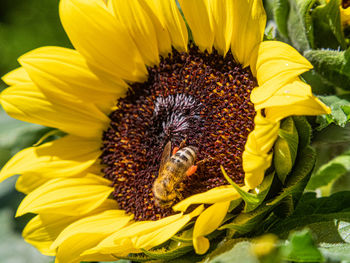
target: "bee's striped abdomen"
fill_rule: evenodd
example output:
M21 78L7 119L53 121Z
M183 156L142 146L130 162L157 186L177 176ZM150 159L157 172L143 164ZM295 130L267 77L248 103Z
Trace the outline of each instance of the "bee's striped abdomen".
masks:
M181 149L177 151L175 155L171 156L170 160L172 164L176 165L179 168L177 169L186 170L193 165L196 158L196 154L197 150L195 147L190 146Z

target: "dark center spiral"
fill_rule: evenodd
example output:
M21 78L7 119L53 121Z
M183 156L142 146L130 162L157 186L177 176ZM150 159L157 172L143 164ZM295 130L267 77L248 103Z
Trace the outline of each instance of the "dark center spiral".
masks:
M244 173L242 166L242 155L248 135L254 128L254 119L255 113L254 106L250 99L251 90L258 84L248 68L242 69L240 64L235 63L233 56L229 53L224 57L220 56L215 50L211 54L200 52L196 46L191 45L187 53L180 53L175 50L165 58L161 58L160 65L148 68L149 76L147 82L141 83L133 83L126 97L117 100L117 109L110 114L110 126L104 133L101 160L105 177L112 181L115 189L113 195L119 204L120 208L135 215L135 220L155 220L173 214L172 208L163 209L155 205L152 190L153 183L158 175L161 155L167 142L171 141L173 147L178 146L186 137L186 145L198 147L197 161L205 160L199 167L195 174L185 179L182 194L183 198L223 185L227 183L220 170L220 165L223 165L233 180L239 184L243 183Z

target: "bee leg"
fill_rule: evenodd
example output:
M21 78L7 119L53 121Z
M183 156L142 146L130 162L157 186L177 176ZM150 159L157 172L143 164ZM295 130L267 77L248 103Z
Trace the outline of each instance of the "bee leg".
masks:
M186 175L189 176L193 175L196 171L198 167L197 165L193 165L186 171Z
M184 189L184 185L185 187L184 183L181 182L178 188L176 189L175 190L176 195L179 200L182 200L183 198L182 193L181 193Z
M172 150L172 155L175 155L176 153L179 149L179 147L174 147L173 152Z
M172 150L172 155L175 155L177 151L185 146L187 138L187 134L186 136L182 141L179 146L180 147L174 147L173 152Z
M203 159L197 162L196 163L197 166L201 165L211 160L216 160L214 158L210 157L210 159L208 158Z
M186 143L187 138L187 134L185 137L181 142L179 147L180 149L184 147Z

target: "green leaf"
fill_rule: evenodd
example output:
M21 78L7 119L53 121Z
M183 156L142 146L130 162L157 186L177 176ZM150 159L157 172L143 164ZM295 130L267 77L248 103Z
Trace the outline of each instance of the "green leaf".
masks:
M341 45L342 49L346 49L346 44L341 24L340 15L340 10L341 0L330 0L327 4L316 7L312 12L311 16L313 21L314 33L314 38L315 48L325 48L338 49Z
M341 235L345 235L345 231L340 235L339 225L341 221L350 221L350 210L348 212L350 200L350 191L345 192L338 192L329 197L316 198L315 193L308 193L304 194L294 212L291 216L278 222L270 227L269 231L278 235L282 238L286 238L291 230L301 229L307 227L311 229L319 242L338 242L343 241Z
M307 187L310 190L315 190L320 187L325 186L333 182L337 179L344 175L348 172L350 172L350 151L349 151L335 158L326 164L321 166L315 174L311 177Z
M319 249L325 258L326 258L333 261L334 262L339 262L341 261L345 263L350 261L350 244L346 243L323 243L319 245Z
M279 135L274 147L274 164L276 172L280 181L284 184L286 178L292 169L296 158L299 140L298 133L293 121L292 117L290 117L285 120L282 123L279 131Z
M350 243L350 222L340 221L338 225L338 232L339 234L345 242Z
M321 262L323 259L322 255L316 246L312 237L311 233L307 230L302 231L293 233L289 238L289 241L284 244L281 248L280 252L283 259L290 261L299 262Z
M256 208L263 202L269 191L274 177L274 173L272 173L266 176L265 177L263 181L258 187L254 189L254 193L249 193L243 190L228 176L226 172L222 166L220 166L223 174L226 179L236 190L244 201L245 203L244 212L248 212L252 211Z
M299 139L299 147L298 151L300 152L306 147L310 145L312 130L311 126L304 116L293 116L293 120L298 133Z
M273 11L275 21L279 32L284 38L288 39L288 26L287 24L289 12L289 5L288 0L274 0Z
M315 2L314 0L289 0L290 8L288 19L288 36L291 41L293 46L300 51L304 51L310 49L313 45L313 33L312 20L310 16L310 10Z
M313 93L317 95L323 95L334 94L336 93L334 85L330 83L315 70L311 68L311 70L306 72L302 74L302 78L311 86L312 90Z
M252 248L252 244L250 242L246 241L242 241L234 245L232 249L217 256L212 258L208 258L201 262L204 263L235 263L235 262L239 263L243 262L246 263L259 263L259 262L258 258L254 255Z
M350 90L350 51L349 49L346 51L324 50L309 50L304 52L304 56L311 62L317 72L321 76L326 80L336 86L345 90Z
M345 127L346 123L348 123L350 116L350 102L347 100L334 95L330 95L332 96L319 96L319 97L325 104L331 108L331 113L326 115L322 115L317 117L317 121L320 125L317 128L319 131L325 128L332 123L342 127Z

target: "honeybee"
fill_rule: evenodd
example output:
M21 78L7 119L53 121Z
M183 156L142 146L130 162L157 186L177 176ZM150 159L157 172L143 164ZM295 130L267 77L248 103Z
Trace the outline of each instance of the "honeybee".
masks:
M178 188L180 184L186 177L196 173L197 167L194 163L196 159L198 149L192 146L188 146L183 148L182 149L180 144L180 149L176 147L174 149L172 155L170 154L171 150L171 142L169 141L166 145L162 154L158 176L154 182L152 190L154 195L155 203L158 206L164 208L170 207L173 203L176 197L182 199L181 193Z

